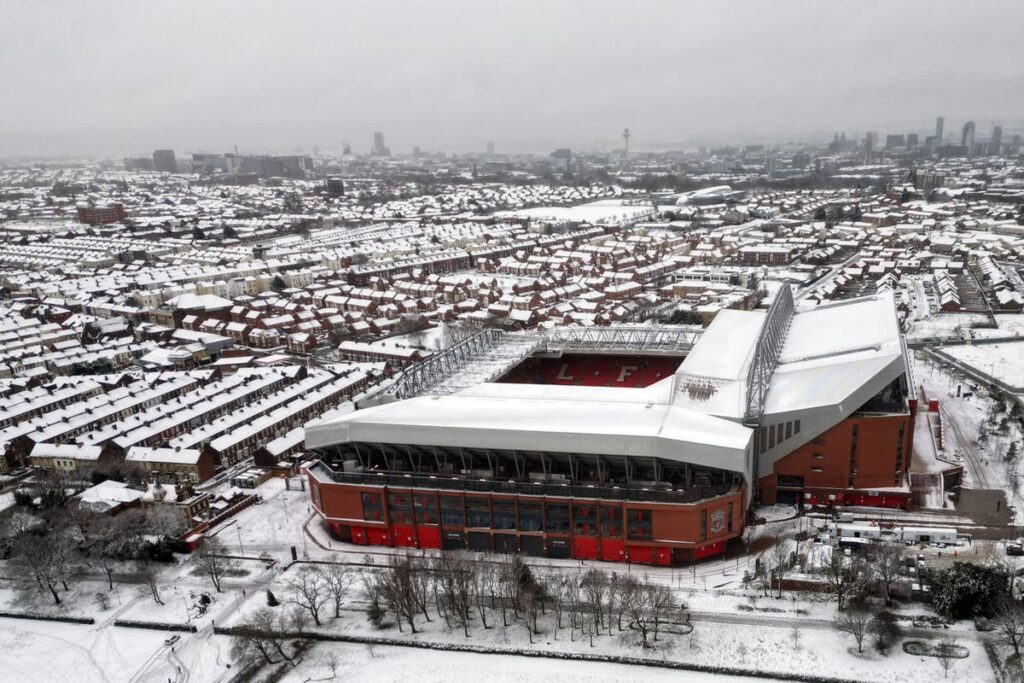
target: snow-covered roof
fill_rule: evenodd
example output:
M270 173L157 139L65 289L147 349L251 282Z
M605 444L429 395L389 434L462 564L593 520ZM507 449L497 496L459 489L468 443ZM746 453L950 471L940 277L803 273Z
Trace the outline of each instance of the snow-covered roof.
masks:
M654 457L688 462L744 473L749 471L747 452L753 430L731 421L670 405L667 401L669 389L667 380L646 389L628 392L604 387L566 386L540 388L526 384L485 384L454 395L420 397L360 410L306 429L306 446L313 448L348 441L599 454Z
M180 448L153 448L136 446L128 449L125 458L125 462L139 462L173 464L182 464L195 465L199 461L201 453L200 449Z

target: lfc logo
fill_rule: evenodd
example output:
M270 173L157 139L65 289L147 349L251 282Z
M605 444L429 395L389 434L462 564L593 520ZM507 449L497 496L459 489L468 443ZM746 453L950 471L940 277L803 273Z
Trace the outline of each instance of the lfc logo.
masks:
M712 512L710 520L710 531L713 533L720 533L724 531L726 527L726 522L725 513L721 510L716 510Z

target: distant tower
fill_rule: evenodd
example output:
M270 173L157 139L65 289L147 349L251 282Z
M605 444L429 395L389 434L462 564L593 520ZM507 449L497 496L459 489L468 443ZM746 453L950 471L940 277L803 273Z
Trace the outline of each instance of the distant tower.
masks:
M1002 127L997 125L993 128L989 152L990 155L999 155L1001 149L1002 131Z
M868 164L871 162L874 148L875 135L872 131L866 134L864 145L864 164Z
M937 147L942 145L943 141L944 121L944 117L940 116L936 119L935 139L935 143Z
M390 156L390 149L385 145L383 133L379 132L374 132L373 137L373 145L372 154L376 156L383 156L385 157Z
M628 128L625 128L623 133L624 147L624 157L628 157L629 149L629 142L631 134Z
M963 125L961 144L966 149L966 153L969 157L973 154L975 133L975 123L972 121L968 121Z
M494 157L495 151L495 146L493 142L489 141L486 145L486 153L488 158L491 159Z

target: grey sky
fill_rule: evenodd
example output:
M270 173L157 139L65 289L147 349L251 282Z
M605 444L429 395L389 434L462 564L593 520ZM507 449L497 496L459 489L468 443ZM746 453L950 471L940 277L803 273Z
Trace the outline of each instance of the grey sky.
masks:
M489 139L502 151L547 151L557 146L597 149L619 146L622 127L631 127L635 148L665 147L695 139L734 140L797 138L835 129L906 132L945 114L949 136L964 118L976 119L981 138L994 122L1014 127L1024 121L1024 1L772 2L601 1L425 2L202 1L190 2L0 0L0 78L5 96L0 112L0 156L147 153L160 146L185 151L224 151L236 144L243 150L338 149L344 140L365 151L377 129L396 153L411 149L482 150Z

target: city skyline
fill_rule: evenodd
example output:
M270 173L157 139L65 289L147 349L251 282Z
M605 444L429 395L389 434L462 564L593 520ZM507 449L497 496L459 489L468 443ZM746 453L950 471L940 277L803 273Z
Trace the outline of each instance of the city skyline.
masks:
M505 152L544 152L563 146L589 150L618 149L623 127L631 128L633 151L689 144L798 139L839 131L923 130L936 113L954 121L975 120L981 132L998 123L1009 135L1019 126L1024 99L1013 20L991 22L991 16L1021 17L1019 3L992 3L990 12L949 17L954 4L910 2L878 10L855 3L832 3L826 8L810 3L707 5L657 7L658 22L633 8L611 3L561 3L539 15L529 3L480 8L455 2L426 8L409 5L384 13L369 6L308 3L298 13L262 3L145 7L99 1L84 7L44 3L9 4L1 34L10 58L0 65L0 76L20 98L0 116L0 157L132 154L159 148L217 150L235 145L251 150L289 150L298 145L337 149L347 140L357 152L367 149L374 131L386 131L392 150L482 151L489 140ZM529 44L495 38L520 34ZM972 39L984 26L986 41Z

